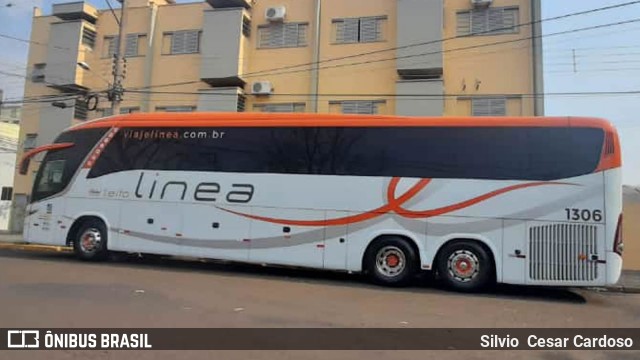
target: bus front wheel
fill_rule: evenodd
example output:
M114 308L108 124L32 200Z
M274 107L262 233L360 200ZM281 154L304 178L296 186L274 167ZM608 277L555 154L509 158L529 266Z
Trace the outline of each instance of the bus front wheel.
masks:
M404 286L408 285L417 271L418 255L407 239L400 237L390 236L376 240L367 250L365 257L365 270L373 282L385 286Z
M97 219L89 219L84 221L78 230L74 242L74 252L79 259L89 261L98 261L106 259L108 254L107 247L107 233L105 224L101 221Z
M439 253L437 260L437 268L439 276L446 286L454 290L464 292L471 292L480 291L491 283L493 279L494 267L491 255L483 246L474 241L461 240L463 241L456 241L446 244Z

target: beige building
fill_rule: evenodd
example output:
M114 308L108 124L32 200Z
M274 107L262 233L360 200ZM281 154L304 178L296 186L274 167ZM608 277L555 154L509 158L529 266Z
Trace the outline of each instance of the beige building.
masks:
M211 0L196 3L176 4L171 0L126 0L125 55L126 76L123 85L126 90L121 112L150 111L288 111L448 116L453 115L526 115L543 114L542 103L530 95L542 92L541 56L539 17L540 0ZM52 14L42 14L38 8L34 10L28 65L30 78L25 87L25 97L87 93L106 90L112 78L113 55L117 47L118 24L110 10L97 10L86 2L54 4ZM71 124L111 114L110 104L102 95L95 111L89 111L84 100L65 99L54 106L44 103L26 105L20 135L21 151L52 142L57 134ZM38 162L33 160L30 175L15 178L15 194L21 199L28 195Z

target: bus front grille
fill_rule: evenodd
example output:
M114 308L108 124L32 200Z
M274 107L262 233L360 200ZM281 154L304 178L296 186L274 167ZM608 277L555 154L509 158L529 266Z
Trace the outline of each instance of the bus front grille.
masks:
M534 226L529 229L529 276L531 280L544 281L555 281L578 282L595 280L598 276L598 267L597 261L592 261L592 256L597 255L597 227L592 225L570 224L551 224L553 225Z

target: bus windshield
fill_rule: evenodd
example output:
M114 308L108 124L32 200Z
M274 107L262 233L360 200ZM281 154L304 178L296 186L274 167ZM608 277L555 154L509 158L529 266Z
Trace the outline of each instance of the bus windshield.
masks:
M90 151L108 129L90 129L78 131L69 131L62 134L56 139L55 143L73 143L75 146L56 150L49 151L44 158L35 179L31 202L35 202L62 192L68 185L84 159Z

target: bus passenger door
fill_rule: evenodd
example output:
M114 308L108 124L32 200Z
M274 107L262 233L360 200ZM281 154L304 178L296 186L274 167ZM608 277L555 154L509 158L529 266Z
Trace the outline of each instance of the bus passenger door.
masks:
M249 246L248 242L250 219L220 210L212 205L186 204L183 213L184 230L181 242L181 254L186 256L238 261L247 261L249 257ZM226 210L244 212L249 211L249 207L227 206Z
M320 226L286 225L267 220L255 219L251 221L249 258L251 262L321 268L323 267L324 239L324 227ZM254 207L252 209L253 215L276 219L303 220L324 220L324 211Z
M348 225L338 225L336 226L329 226L325 228L324 255L324 269L341 270L347 270L347 255ZM337 219L349 216L351 213L347 212L333 211L325 211L326 219Z

